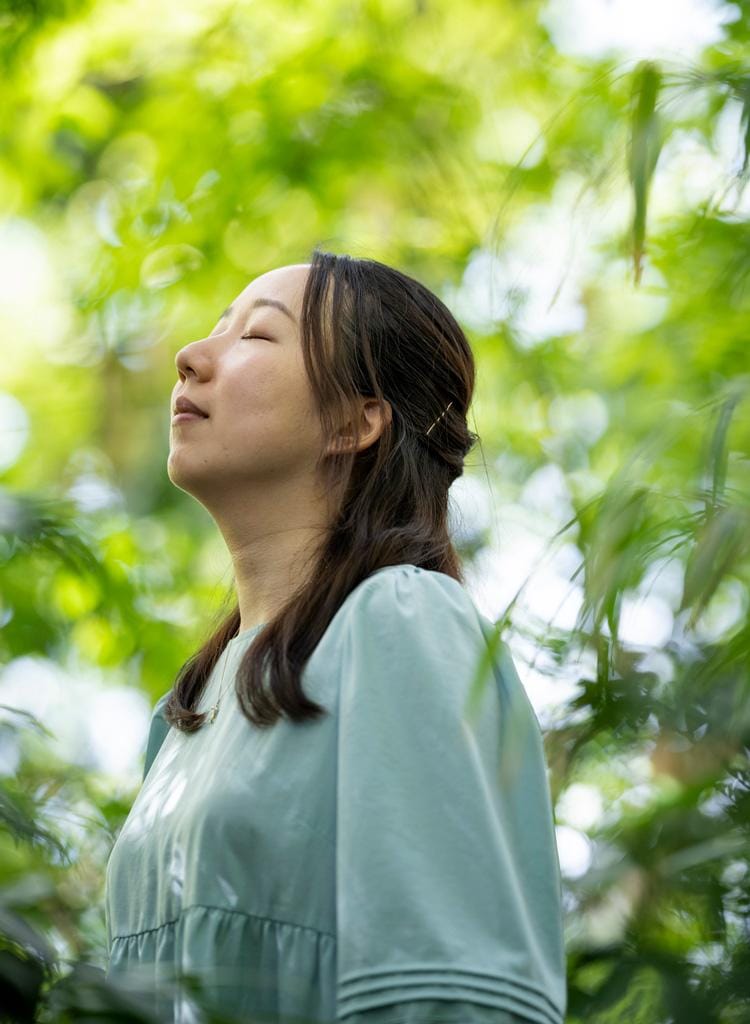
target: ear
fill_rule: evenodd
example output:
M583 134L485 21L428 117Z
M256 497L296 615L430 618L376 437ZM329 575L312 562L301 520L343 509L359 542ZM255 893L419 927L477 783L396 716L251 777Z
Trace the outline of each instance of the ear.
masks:
M360 433L359 445L356 450L361 451L367 448L378 440L387 424L392 421L392 408L388 401L384 399L385 413L381 410L378 400L373 398L361 398L360 403L360 419L359 423ZM355 440L351 420L339 430L334 448L335 451L353 451Z

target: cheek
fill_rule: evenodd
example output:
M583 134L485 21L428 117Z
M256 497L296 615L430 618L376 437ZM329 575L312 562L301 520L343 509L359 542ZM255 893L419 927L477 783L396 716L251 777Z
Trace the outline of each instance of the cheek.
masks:
M222 391L226 399L222 404L229 420L230 429L233 424L246 426L251 423L257 427L281 431L296 430L302 425L309 424L312 408L312 395L301 358L284 358L281 353L269 350L252 351L233 366L226 386ZM251 342L258 345L263 342Z

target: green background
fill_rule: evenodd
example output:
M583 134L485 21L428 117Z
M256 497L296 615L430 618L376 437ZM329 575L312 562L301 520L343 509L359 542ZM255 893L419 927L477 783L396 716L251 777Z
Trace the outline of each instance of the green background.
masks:
M6 3L0 13L0 345L0 1002L11 1020L62 1020L149 1019L104 982L103 866L139 784L149 709L196 647L231 582L231 566L211 518L166 478L170 397L179 347L210 332L225 306L252 278L274 267L307 260L313 245L385 261L419 278L444 298L467 331L477 358L478 384L470 424L482 437L454 489L456 542L542 713L563 871L570 1022L739 1024L750 1018L749 902L750 744L750 415L750 229L750 77L748 1L713 6L714 34L688 45L689 2L632 6L635 41L614 24L619 4L589 2L615 43L575 49L593 31L580 2L361 3L89 2ZM135 738L116 763L103 756L114 722L129 721ZM660 18L667 46L650 41Z

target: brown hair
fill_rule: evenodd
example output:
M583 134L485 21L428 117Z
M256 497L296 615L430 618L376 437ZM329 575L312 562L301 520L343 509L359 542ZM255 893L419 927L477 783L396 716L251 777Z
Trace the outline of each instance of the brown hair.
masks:
M315 468L326 488L342 497L320 546L311 556L311 573L273 619L262 626L243 655L234 685L244 715L258 727L271 726L283 712L295 722L319 717L327 710L304 694L300 681L303 668L347 595L376 569L394 564L409 564L446 574L464 583L463 569L448 532L448 493L451 483L463 473L464 459L479 437L468 429L467 416L475 385L475 363L468 339L444 303L419 281L379 261L324 252L315 246L303 295L300 334L304 360L326 438L335 439L339 425L351 420L357 432L353 450L322 452ZM240 610L233 593L234 606L198 651L182 666L163 711L166 721L187 733L202 727L206 715L193 710L216 662L240 627ZM378 398L385 416L384 398L391 405L392 416L377 441L358 452L359 396Z

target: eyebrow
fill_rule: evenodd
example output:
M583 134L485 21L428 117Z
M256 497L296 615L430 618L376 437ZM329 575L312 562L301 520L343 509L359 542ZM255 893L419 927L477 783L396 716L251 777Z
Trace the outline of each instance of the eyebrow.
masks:
M294 315L284 303L279 300L269 298L259 297L251 304L251 309L262 306L268 306L276 308L285 313L296 325L297 321ZM230 304L221 315L220 319L223 319L231 314L234 307Z

